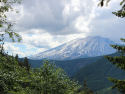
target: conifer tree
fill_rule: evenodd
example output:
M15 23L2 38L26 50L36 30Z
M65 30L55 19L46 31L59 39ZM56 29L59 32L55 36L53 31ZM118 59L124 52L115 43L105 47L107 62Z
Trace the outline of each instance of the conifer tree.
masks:
M103 55L106 59L115 65L117 65L117 69L119 66L119 68L124 70L125 72L125 56L122 55L125 53L125 46L124 45L122 46L118 46L117 44L115 45L109 45L112 47L119 50L117 51L121 53L123 54L119 56L121 57L115 57L117 56L114 57ZM112 86L111 89L117 88L119 90L117 91L121 91L119 92L123 94L125 93L125 78L124 81L109 77L107 77L110 81L111 82L116 84ZM120 40L124 40L125 43L125 39L120 38L122 39ZM120 51L121 49L121 52Z
M18 54L16 54L15 58L17 61L18 63Z
M87 80L85 75L83 86L83 88L82 89L84 93L82 94L93 94L93 91L88 88L87 86L89 86L86 82Z
M18 62L19 66L23 67L23 61L21 60L19 61Z
M85 91L84 92L88 91L90 89L87 87L88 85L86 82L87 78L86 80L86 75L84 81L83 86L85 86L81 89Z
M31 64L29 62L27 57L25 57L24 60L24 65L26 68L26 69L28 72L28 74L31 67Z
M0 54L3 56L5 56L3 45L2 46L1 48L3 49L0 49Z
M117 44L115 45L109 45L115 49L118 49L117 53L118 52L122 53L123 54L119 56L121 57L114 57L103 55L106 59L115 65L117 65L117 69L119 66L119 68L124 70L125 72L125 56L122 55L125 53L125 46L124 45L122 46L118 46ZM116 88L120 91L120 93L124 94L125 92L125 78L124 81L115 79L116 78L106 77L108 78L110 82L114 83L116 84L109 88L113 89ZM124 18L125 16L125 3L122 7L121 11L120 9L117 13L115 12L111 12L114 14L119 17ZM99 7L100 3L102 8L104 0L100 0L102 1L98 4ZM125 0L121 1L123 2L120 2L120 6L121 5L125 2ZM124 41L125 43L125 39L121 38L120 40ZM107 0L107 4L109 1L111 0Z

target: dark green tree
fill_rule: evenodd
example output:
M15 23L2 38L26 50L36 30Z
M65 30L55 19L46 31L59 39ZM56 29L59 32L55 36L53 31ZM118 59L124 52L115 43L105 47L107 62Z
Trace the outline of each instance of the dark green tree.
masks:
M1 55L4 56L4 49L1 49L0 52Z
M22 92L26 91L24 87L25 85L26 87L27 83L30 83L27 81L29 77L28 77L27 73L28 74L25 69L20 67L18 64L18 63L13 56L1 56L0 54L0 62L1 60L0 65L0 94L27 94Z
M49 60L44 60L43 64L44 65L39 68L34 68L36 69L33 75L33 78L36 78L31 80L34 84L33 83L31 89L33 89L40 92L38 93L41 94L77 94L77 92L78 88L82 87L80 86L81 85L77 86L78 82L70 81L70 79L68 79L69 77L63 73L64 70L60 68L56 68L58 67L52 63L49 62ZM37 85L38 84L40 85Z
M122 53L123 54L119 56L121 57L114 57L103 55L106 59L115 65L117 65L117 69L119 66L119 68L124 70L125 72L125 56L122 55L125 53L125 46L124 45L122 46L118 46L117 44L115 45L109 45L115 49L118 49L117 53L118 52ZM121 92L119 93L125 94L125 79L124 81L115 79L116 78L106 77L108 78L110 82L114 83L116 84L109 88L113 89L116 88ZM120 9L117 13L115 12L111 12L114 14L119 17L124 18L125 16L125 3L122 7L121 11ZM100 0L102 1L98 4L99 7L100 3L102 8L104 0ZM121 1L123 2L120 2L120 6L121 5L125 2L125 0ZM120 40L124 41L125 43L125 39L121 38ZM108 0L107 3L110 1L111 0Z
M86 76L85 77L82 90L83 90L84 93L82 94L93 94L93 91L91 90L87 87L89 85L85 82L87 81Z
M15 58L17 61L18 63L18 54L16 54Z
M23 67L24 66L23 61L24 60L19 60L21 61L18 61L19 66Z
M24 58L24 63L23 63L26 68L26 69L28 72L28 74L31 67L31 64L29 62L27 57Z
M86 92L90 89L87 87L88 85L86 82L87 78L86 80L86 75L85 77L82 90L84 90L84 92Z
M125 53L125 46L124 45L122 46L118 46L117 44L115 45L109 45L115 49L118 49L118 53L119 52L123 54L119 56L121 57L114 57L103 55L106 59L115 65L117 65L117 69L119 66L119 68L124 70L125 72L125 56L122 55ZM111 82L116 84L110 88L112 89L116 88L121 92L119 93L125 94L125 79L124 81L115 79L116 78L107 77L110 81ZM120 38L122 39L120 40L124 40L125 43L125 39ZM121 51L120 52L120 50L121 50Z

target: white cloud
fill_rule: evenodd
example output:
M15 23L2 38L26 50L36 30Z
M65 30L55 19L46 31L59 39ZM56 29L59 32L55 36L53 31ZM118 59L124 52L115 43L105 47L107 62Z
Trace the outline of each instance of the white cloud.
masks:
M5 45L6 49L10 49L14 51L14 53L19 53L21 57L22 56L29 55L43 51L58 46L71 40L80 37L80 38L84 38L88 36L100 36L104 37L109 38L115 42L121 42L120 38L124 38L125 33L124 30L124 21L125 19L116 17L112 12L117 12L117 10L120 10L122 6L119 5L121 1L117 0L113 0L108 3L108 6L106 6L105 2L103 7L96 7L99 2L99 0L62 0L57 1L53 0L36 0L34 3L34 0L25 0L21 1L21 4L18 4L14 3L12 7L18 10L19 12L20 13L16 13L16 11L12 12L11 11L6 13L7 17L8 20L18 22L13 26L12 30L15 32L20 34L23 40L22 39L21 43L16 43L18 42L12 43L12 41L7 34L6 36L5 34L5 40L3 40L9 44ZM23 45L17 47L13 44L18 44ZM22 48L25 44L26 48Z
M4 50L11 51L19 51L21 49L18 47L16 47L10 43L6 44L5 44L2 46L6 49Z
M88 21L85 21L85 17L81 16L76 19L76 24L75 25L76 29L80 30L78 31L89 32L89 28L87 27L88 23Z

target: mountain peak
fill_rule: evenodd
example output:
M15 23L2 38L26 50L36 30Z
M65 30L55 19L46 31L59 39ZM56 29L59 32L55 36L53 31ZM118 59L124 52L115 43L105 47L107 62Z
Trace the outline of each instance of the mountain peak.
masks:
M79 58L92 57L104 55L111 54L116 52L118 51L110 46L111 45L115 45L116 43L112 41L107 38L105 38L98 36L89 36L85 38L77 38L66 43L59 46L43 52L27 57L30 59L35 59L37 60L47 58L47 59L62 60L69 60Z

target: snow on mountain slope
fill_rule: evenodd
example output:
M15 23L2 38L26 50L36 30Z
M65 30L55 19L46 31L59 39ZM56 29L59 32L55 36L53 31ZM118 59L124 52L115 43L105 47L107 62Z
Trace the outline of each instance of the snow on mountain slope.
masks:
M63 44L59 46L43 52L39 53L38 54L27 57L28 59L32 59L37 60L46 58L49 59L58 60L62 60L67 59L67 60L79 58L86 57L92 57L104 55L111 54L116 52L118 51L109 45L112 45L119 44L112 41L107 38L105 38L98 36L89 36L86 38L78 38L71 41L67 43Z

